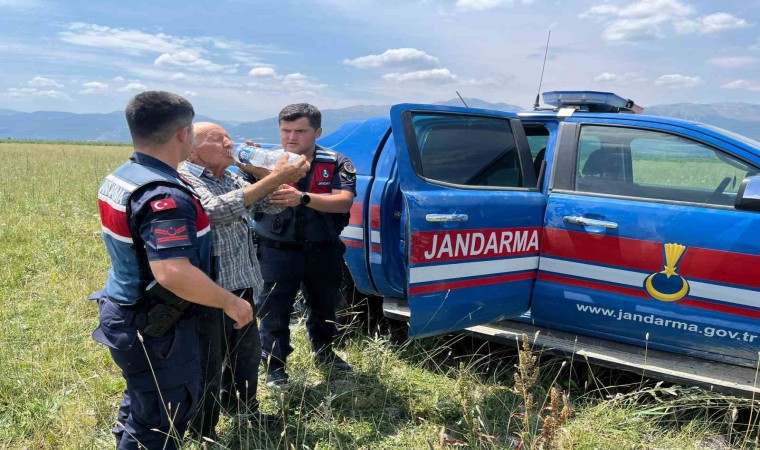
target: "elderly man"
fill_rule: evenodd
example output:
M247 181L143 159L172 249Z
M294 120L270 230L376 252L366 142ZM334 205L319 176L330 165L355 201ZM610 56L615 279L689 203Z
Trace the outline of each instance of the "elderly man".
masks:
M200 196L201 202L210 219L216 268L216 283L251 303L261 289L262 282L254 251L252 234L248 226L249 212L277 213L283 209L270 204L267 196L282 185L299 181L309 168L305 158L289 165L285 156L270 174L252 166L239 166L243 171L239 175L226 170L234 161L231 155L234 142L221 126L211 123L195 123L192 153L179 171ZM190 425L194 434L213 438L221 409L272 422L272 418L259 415L256 394L258 373L261 351L256 321L244 328L234 329L231 321L212 308L201 308L199 312L199 328L201 349L202 387L203 391L199 413ZM252 185L250 176L255 172L261 179Z

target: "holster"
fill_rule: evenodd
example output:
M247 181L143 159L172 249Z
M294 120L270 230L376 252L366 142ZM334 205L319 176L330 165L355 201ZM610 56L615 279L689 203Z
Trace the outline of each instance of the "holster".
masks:
M162 286L154 280L146 287L145 296L147 310L140 311L135 315L134 322L135 326L145 335L155 337L159 337L163 335L168 331L180 320L191 305L191 303L176 295Z

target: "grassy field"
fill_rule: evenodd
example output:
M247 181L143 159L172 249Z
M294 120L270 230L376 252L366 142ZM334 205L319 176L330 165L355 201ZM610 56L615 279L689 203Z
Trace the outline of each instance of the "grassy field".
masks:
M382 333L364 333L348 329L339 351L357 370L344 377L332 377L315 369L307 352L303 325L295 327L295 353L292 358L292 389L281 396L261 387L259 393L264 411L283 414L288 426L283 434L265 434L235 418L224 417L219 427L220 439L212 448L349 449L435 449L452 448L497 449L524 448L597 449L690 449L757 448L755 429L744 424L756 422L758 413L749 402L698 390L670 386L612 371L525 351L520 359L516 348L490 347L456 336L399 343ZM57 448L110 448L114 444L110 432L124 383L106 350L89 337L97 322L96 306L84 299L103 284L108 266L97 219L96 190L102 178L131 154L129 147L0 143L0 244L0 448L24 449ZM186 448L202 448L201 443L186 441ZM552 395L551 386L561 388Z

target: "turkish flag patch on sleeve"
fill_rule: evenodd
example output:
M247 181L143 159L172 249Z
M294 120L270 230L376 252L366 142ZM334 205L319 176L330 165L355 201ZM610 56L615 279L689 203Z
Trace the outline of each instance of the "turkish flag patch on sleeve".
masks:
M192 245L187 224L187 220L183 219L176 219L174 220L154 221L151 225L152 237L156 249L162 249L188 246Z
M175 201L171 198L166 198L168 199L157 200L150 203L151 209L152 207L153 212L158 212L177 208Z

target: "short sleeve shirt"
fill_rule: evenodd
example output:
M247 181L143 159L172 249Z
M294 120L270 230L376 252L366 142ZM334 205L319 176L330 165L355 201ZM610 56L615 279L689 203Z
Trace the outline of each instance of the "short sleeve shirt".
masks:
M350 158L338 152L336 165L338 170L332 180L331 189L349 191L356 195L356 170Z
M147 260L162 260L178 258L187 258L192 260L198 254L196 222L199 207L197 201L187 192L177 187L158 184L151 184L136 191L130 199L131 214L130 219L130 227L135 235L143 242ZM177 176L177 171L164 163L150 156L140 153L134 153L132 159L139 163Z

